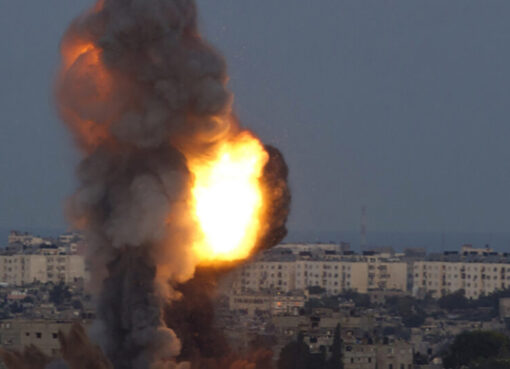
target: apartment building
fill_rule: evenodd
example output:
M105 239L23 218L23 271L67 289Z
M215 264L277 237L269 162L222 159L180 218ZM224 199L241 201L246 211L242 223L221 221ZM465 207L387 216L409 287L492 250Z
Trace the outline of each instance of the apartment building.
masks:
M260 260L244 266L235 272L234 282L233 287L238 291L255 291L272 290L284 292L289 292L295 289L295 262L294 257L280 260Z
M44 282L57 282L62 281L69 284L77 279L87 278L84 257L80 255L64 255L30 254L13 254L11 255L0 255L0 282L6 283L10 285L20 286L37 281Z
M387 290L393 290L406 291L407 287L407 263L395 261L386 261L378 258L368 257L368 289Z
M368 275L367 273L368 267L367 263L354 261L355 262L332 260L298 260L295 264L295 289L302 290L312 286L319 286L325 289L328 294L337 294L346 290L354 290L361 293L367 292Z
M483 294L487 295L497 290L510 288L510 261L500 257L484 258L486 257L466 258L459 257L455 258L450 257L449 260L438 260L418 261L414 263L413 294L418 296L429 293L436 298L460 290L464 290L467 298L477 298Z
M337 294L349 290L365 293L371 290L390 290L407 291L407 263L386 255L373 254L367 255L358 255L351 252L345 253L332 244L309 246L298 244L294 250L292 245L281 245L267 252L258 259L244 266L236 271L233 280L233 289L236 293L257 292L268 290L278 291L286 293L298 290L303 290L313 286L318 286L324 289L329 294Z

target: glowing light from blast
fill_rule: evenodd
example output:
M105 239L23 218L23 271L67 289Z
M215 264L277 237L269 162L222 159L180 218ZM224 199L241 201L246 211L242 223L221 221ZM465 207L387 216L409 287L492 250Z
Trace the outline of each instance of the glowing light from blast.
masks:
M240 260L249 256L256 242L261 221L260 216L263 200L260 178L268 156L260 142L245 131L234 140L221 143L213 160L201 161L190 161L190 168L195 178L192 190L194 215L202 231L200 239L194 246L195 251L200 260L204 262Z

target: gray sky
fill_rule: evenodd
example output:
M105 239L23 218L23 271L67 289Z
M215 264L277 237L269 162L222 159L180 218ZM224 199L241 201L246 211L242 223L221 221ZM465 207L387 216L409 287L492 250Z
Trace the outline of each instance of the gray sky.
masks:
M509 113L510 81L510 1L440 1L238 0L198 0L203 28L206 37L225 54L229 67L237 112L246 125L256 131L266 142L277 145L285 154L291 170L291 184L294 196L292 215L289 223L291 231L324 231L358 229L361 204L367 205L369 229L387 231L510 231ZM65 129L58 121L52 101L51 86L56 67L59 39L71 19L91 3L84 0L2 1L0 5L0 112L0 227L27 227L52 228L65 226L63 203L74 187L74 169L78 156Z

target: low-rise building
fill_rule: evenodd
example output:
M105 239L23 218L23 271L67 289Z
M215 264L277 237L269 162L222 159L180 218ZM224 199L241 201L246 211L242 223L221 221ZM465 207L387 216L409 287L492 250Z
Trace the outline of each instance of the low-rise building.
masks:
M34 320L15 319L10 320L3 320L0 324L0 344L2 348L10 350L20 350L30 345L35 345L44 353L50 356L56 355L59 351L60 347L58 336L59 331L68 332L72 325L71 321Z
M413 347L409 343L402 341L397 341L386 344L346 344L343 348L343 355L344 369L376 369L380 368L389 369L413 369Z

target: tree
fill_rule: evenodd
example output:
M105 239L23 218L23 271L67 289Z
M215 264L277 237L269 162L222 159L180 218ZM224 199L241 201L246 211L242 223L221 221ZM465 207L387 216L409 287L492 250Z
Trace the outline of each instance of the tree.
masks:
M254 349L258 349L262 348L266 349L270 349L277 344L277 340L275 336L273 335L263 335L257 334L250 342L250 347Z
M457 369L464 366L473 367L487 363L487 360L502 359L507 358L510 351L510 341L509 337L501 333L492 331L473 331L471 332L464 332L457 336L452 344L443 356L444 367L448 369Z
M14 302L14 303L10 305L10 312L14 314L21 313L24 311L23 306L17 302Z
M349 299L353 301L357 307L363 307L367 308L371 307L370 300L370 296L367 294L362 294L357 292L353 290L349 290L344 292L341 296L347 299Z
M413 354L413 363L416 365L425 365L429 363L429 361L426 355L424 355L418 352L417 352Z
M390 312L392 312L402 317L402 321L405 326L409 328L421 326L424 322L426 318L426 315L423 308L418 300L410 296L394 296L390 297L386 300L386 304L388 307Z
M492 359L487 359L473 367L473 369L510 369L510 360L508 359L494 358Z
M322 294L326 292L326 289L320 286L316 285L314 286L309 286L308 288L308 292L315 295Z
M423 313L419 312L417 313L413 313L406 315L405 314L402 318L402 323L403 323L405 327L410 328L418 327L422 326L425 321L426 317L427 316Z
M459 290L453 293L443 296L439 298L438 303L440 308L445 309L449 311L467 309L471 306L470 305L469 300L465 296L465 290Z
M308 369L308 364L310 360L310 354L309 347L303 341L303 337L301 333L298 337L297 341L292 341L282 348L278 361L277 365L278 369Z
M61 304L65 301L69 299L71 297L71 293L69 292L69 288L62 282L61 282L57 284L50 290L49 295L49 300L55 304L57 306Z
M27 296L21 301L24 303L34 303L34 298L31 296Z
M342 353L342 349L341 330L340 324L337 324L334 334L333 342L331 348L331 354L330 358L326 361L325 365L325 369L343 369Z
M78 299L72 301L72 305L74 309L79 310L83 309L83 305L81 301Z

